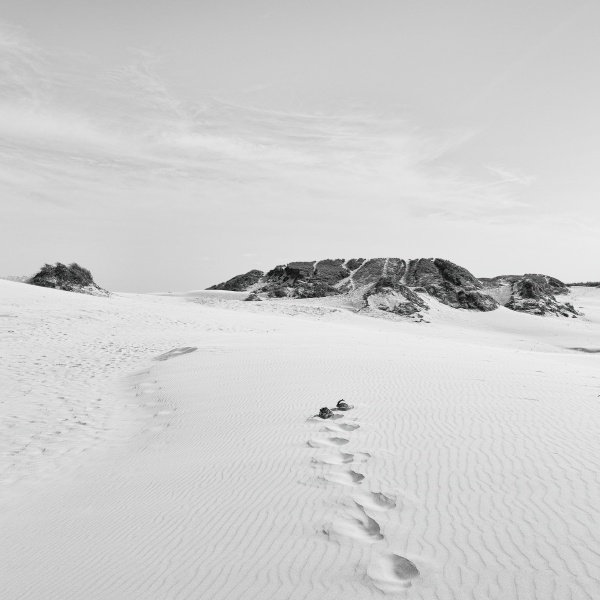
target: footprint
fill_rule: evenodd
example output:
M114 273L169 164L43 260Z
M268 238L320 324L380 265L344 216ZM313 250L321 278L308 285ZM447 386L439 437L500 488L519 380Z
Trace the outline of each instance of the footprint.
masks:
M343 418L343 415L339 415L333 414L330 418L325 420L321 418L316 415L309 417L305 420L308 422L313 422L323 424L321 423L328 422L338 420Z
M381 532L378 522L366 515L359 506L356 511L356 515L350 515L346 518L337 520L331 525L330 534L333 533L358 540L363 543L372 544L382 540L383 536Z
M359 485L364 479L365 476L350 469L346 471L336 471L324 474L322 478L330 482L345 485L354 486Z
M366 509L377 511L383 511L397 507L396 506L396 498L392 496L389 496L380 492L370 492L357 495L355 500L357 504Z
M361 426L354 424L341 423L337 424L333 424L325 426L322 430L332 432L342 432L340 431L348 432L353 431L359 428Z
M164 361L178 356L196 351L199 348L195 347L183 347L181 348L176 348L172 350L158 356L153 359L156 361Z
M322 438L310 440L306 443L313 448L339 446L347 444L350 441L347 439L336 437L332 437L328 438Z
M419 576L419 571L414 563L406 558L392 553L391 558L391 562L393 567L393 571L396 577L403 581L414 579L414 578Z
M367 570L369 576L380 590L386 593L392 593L404 590L412 585L412 581L421 574L414 563L405 557L392 553L381 553L374 555L370 564Z
M355 452L353 462L358 463L366 463L370 457L370 454L362 452Z
M346 464L352 462L354 458L354 454L340 452L339 454L329 455L322 457L312 459L312 463L316 463L333 465L337 465Z

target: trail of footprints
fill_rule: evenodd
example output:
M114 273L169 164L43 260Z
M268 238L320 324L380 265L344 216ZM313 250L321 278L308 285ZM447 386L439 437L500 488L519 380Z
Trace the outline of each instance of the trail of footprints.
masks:
M370 491L364 475L355 470L359 464L367 461L372 456L365 452L344 452L343 447L350 442L351 433L359 429L360 425L347 419L346 412L354 407L341 400L334 409L322 408L317 416L309 418L309 422L324 425L318 430L331 435L310 439L307 443L310 447L323 450L321 454L312 459L313 464L319 467L322 472L319 478L329 483L346 487L350 495L347 505L340 505L339 516L334 522L322 529L329 538L339 536L351 539L357 543L372 545L370 561L366 572L376 587L386 594L394 594L409 589L420 574L414 563L404 557L389 551L387 542L378 521L378 516L397 507L395 495Z

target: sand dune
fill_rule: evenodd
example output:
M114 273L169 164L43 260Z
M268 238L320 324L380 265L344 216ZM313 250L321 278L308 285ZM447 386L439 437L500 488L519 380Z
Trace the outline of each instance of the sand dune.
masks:
M2 436L2 599L249 599L361 599L390 597L450 600L590 599L600 596L600 518L599 437L600 372L597 354L570 348L600 348L600 292L586 288L575 291L574 303L587 314L584 319L562 320L520 314L505 310L475 314L435 305L423 324L355 315L346 308L313 301L249 303L226 293L95 298L0 281ZM342 396L355 407L328 420L313 418L320 407L334 405Z

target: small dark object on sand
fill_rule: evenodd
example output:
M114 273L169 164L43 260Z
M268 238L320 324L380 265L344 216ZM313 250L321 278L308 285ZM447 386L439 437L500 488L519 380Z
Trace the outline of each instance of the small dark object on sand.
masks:
M324 407L320 409L319 414L318 416L323 419L327 419L333 416L332 412L329 408L325 407Z
M342 411L346 411L352 409L353 407L349 405L342 399L343 400L338 401L336 407L337 410Z

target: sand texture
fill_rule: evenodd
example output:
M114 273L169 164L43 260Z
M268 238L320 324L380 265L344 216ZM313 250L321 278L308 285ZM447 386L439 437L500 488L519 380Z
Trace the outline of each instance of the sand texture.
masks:
M246 294L208 292L147 296L118 294L102 299L0 280L0 446L1 600L367 600L375 597L432 600L593 600L600 592L600 289L574 288L571 300L586 316L570 320L521 314L502 308L486 314L453 309L433 301L425 323L358 315L331 300L243 302ZM355 407L325 420L314 417L322 406L333 407L342 397Z

